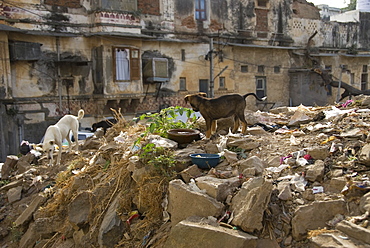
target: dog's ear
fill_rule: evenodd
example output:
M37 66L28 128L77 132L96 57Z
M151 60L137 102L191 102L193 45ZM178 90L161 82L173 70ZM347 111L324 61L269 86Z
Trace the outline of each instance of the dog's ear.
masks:
M184 98L184 99L187 104L191 95L186 95Z
M203 92L199 92L198 95L203 97L207 97L207 93Z

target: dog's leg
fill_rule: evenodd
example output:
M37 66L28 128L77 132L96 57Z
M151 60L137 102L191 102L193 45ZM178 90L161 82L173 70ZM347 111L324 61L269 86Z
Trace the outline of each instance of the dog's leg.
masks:
M57 161L56 165L59 166L60 164L62 153L62 143L58 143L60 144L57 143L58 147L59 147L57 159Z
M53 150L50 154L49 164L47 165L52 166L53 164Z
M234 126L232 130L232 133L236 133L238 131L240 124L239 119L235 114L234 119Z
M247 122L245 118L244 113L243 114L241 113L237 115L236 114L236 118L238 118L238 122L241 121L242 123L242 134L245 134L247 129Z
M206 119L206 137L208 140L211 136L212 128L213 121L210 119Z
M241 123L242 121L242 132L241 130L242 134L246 134L247 127L247 123L244 116L241 118L240 119Z
M70 153L72 149L72 144L69 133L71 132L69 131L66 137L66 138L68 142L68 152ZM73 134L76 140L76 138L75 133L73 131Z
M242 122L242 134L245 134L247 129L247 123L246 122Z
M217 129L217 121L215 120L213 120L211 126L211 135L215 134Z
M75 136L76 149L74 150L78 151L79 149L78 134L79 133L75 130L72 130L73 134L74 138Z

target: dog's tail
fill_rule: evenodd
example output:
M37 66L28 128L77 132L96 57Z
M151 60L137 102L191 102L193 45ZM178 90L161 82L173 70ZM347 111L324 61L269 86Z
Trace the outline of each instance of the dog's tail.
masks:
M84 110L82 109L80 109L78 113L77 120L79 120L83 118L84 116Z
M262 98L260 98L254 93L248 93L243 96L244 100L247 96L252 95L258 100L260 101L264 101L268 98L266 96Z

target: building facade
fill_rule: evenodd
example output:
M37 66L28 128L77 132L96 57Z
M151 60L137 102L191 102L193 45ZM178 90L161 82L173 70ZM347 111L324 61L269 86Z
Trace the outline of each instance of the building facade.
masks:
M330 71L334 79L339 78L355 87L366 89L369 46L367 30L369 17L365 12L357 22L322 22L318 8L304 0L107 0L5 0L0 3L0 70L1 74L0 89L0 161L4 160L7 154L16 154L21 141L39 142L49 124L54 124L62 116L69 113L74 114L82 107L85 111L85 117L81 122L81 127L90 127L92 123L112 115L111 108L119 110L129 118L150 111L157 111L164 107L177 105L186 106L183 99L186 94L202 91L215 96L231 93L244 93L255 92L261 96L267 96L270 105L261 104L252 99L247 99L247 108L255 110L273 106L322 105L336 101L336 89L328 93L322 86L320 77L312 71L312 65L305 55L308 51L310 55L320 60L321 66ZM308 46L309 37L317 33Z

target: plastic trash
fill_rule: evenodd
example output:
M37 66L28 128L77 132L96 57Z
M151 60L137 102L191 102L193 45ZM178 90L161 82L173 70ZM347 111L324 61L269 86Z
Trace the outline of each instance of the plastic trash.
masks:
M281 164L280 166L276 167L269 167L265 169L266 171L274 173L279 173L285 169L289 167L289 165L287 164Z
M314 188L312 189L314 194L321 193L322 193L324 192L324 188L321 186L314 186L316 187L312 187Z
M294 185L296 189L295 190L299 192L304 192L305 190L305 186L307 185L307 181L305 179L303 175L300 175L296 173L295 174L293 177L290 182Z
M127 132L125 132L121 131L119 135L115 137L114 136L114 141L118 142L119 143L125 143L125 142L127 138Z
M300 144L301 142L297 139L296 138L294 135L291 135L290 138L290 143L291 145L295 145L295 146Z

